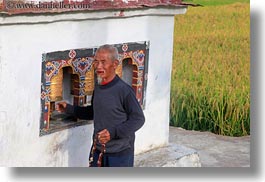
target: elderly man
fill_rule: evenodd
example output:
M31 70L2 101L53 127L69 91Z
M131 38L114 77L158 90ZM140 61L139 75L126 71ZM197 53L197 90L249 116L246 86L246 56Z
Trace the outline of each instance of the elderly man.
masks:
M135 96L133 89L116 75L115 71L119 64L118 57L118 52L116 48L110 45L103 45L96 50L94 64L95 71L97 75L97 82L93 93L91 106L83 107L75 106L75 107L65 102L58 103L56 109L60 112L64 112L72 114L81 119L94 119L94 124L93 145L90 154L90 166L95 167L99 166L106 167L133 167L134 159L134 152L135 132L143 126L145 119L143 112Z

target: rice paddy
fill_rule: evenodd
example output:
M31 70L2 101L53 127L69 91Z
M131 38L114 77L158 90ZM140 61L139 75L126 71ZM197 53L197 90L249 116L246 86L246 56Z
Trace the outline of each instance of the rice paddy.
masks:
M250 7L249 2L238 2L232 4L215 6L189 7L187 13L183 15L176 15L175 20L174 46L171 88L170 121L170 125L192 130L209 131L220 135L237 136L250 135Z

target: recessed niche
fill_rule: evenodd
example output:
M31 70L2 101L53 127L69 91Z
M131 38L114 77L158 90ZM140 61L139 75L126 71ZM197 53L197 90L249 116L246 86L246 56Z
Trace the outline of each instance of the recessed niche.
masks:
M69 115L55 111L55 106L57 102L64 101L75 106L86 106L91 104L91 98L93 93L95 80L93 64L93 60L94 54L97 48L89 48L85 49L76 49L52 52L43 54L42 67L41 99L41 110L42 108L40 123L40 136L70 128L91 123L91 121L81 120L70 115ZM119 76L134 89L136 97L143 109L145 105L145 91L147 82L149 43L147 42L139 42L135 43L129 43L115 44L119 52L119 65L116 71L117 75Z

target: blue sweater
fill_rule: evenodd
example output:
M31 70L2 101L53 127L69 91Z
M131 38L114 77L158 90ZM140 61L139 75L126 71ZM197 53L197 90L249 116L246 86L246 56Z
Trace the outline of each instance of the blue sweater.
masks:
M83 107L67 105L66 112L74 114L77 118L84 119L94 119L94 135L103 129L107 129L110 133L111 139L106 145L106 154L113 155L121 155L125 153L127 154L129 153L133 154L134 150L135 132L143 126L145 119L143 112L135 96L134 90L126 83L122 80L117 76L109 83L105 85L95 85L95 87L92 99L92 106ZM101 144L97 143L97 149L100 150L100 145Z

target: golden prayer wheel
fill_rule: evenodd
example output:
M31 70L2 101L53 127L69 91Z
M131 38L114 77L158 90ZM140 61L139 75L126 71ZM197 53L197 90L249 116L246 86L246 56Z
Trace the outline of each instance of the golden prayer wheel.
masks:
M53 102L62 100L63 96L63 92L62 88L63 82L63 74L62 70L63 69L59 70L57 75L53 76L53 78L51 78L51 82L50 89L51 89L50 94L50 100L53 101Z
M91 95L93 93L94 87L94 70L92 69L86 73L86 76L84 81L85 85L85 86L84 90L86 95Z
M72 74L71 77L71 94L74 95L79 95L80 85L79 76L76 74Z
M122 78L122 64L119 64L116 70L116 74L121 78Z

